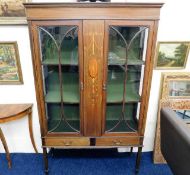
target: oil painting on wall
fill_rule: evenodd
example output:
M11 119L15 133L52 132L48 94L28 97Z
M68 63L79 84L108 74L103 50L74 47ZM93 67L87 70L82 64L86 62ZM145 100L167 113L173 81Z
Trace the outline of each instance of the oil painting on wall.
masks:
M0 42L0 84L21 84L23 83L21 70L19 58L17 43L15 42Z
M155 67L158 69L177 69L184 68L185 66L188 55L190 43L188 42L159 42L157 48L156 59L156 63Z
M190 99L190 73L188 72L164 72L162 75L162 86L161 99Z
M170 81L169 84L169 96L182 97L190 97L190 81Z
M0 24L19 24L26 23L25 15L25 11L24 8L23 3L31 1L29 0L0 0L0 7L1 5L0 12Z

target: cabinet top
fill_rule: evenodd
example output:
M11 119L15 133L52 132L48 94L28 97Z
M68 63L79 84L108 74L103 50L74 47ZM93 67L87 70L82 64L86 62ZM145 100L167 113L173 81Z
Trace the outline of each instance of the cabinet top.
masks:
M69 7L78 8L82 7L83 8L96 7L100 8L119 7L132 7L155 8L160 8L162 7L164 3L124 3L126 2L121 3L105 2L98 2L94 3L84 2L66 3L55 3L49 2L51 3L24 3L24 5L26 8L31 7L35 8L36 7L44 8L51 7Z
M70 20L79 19L77 20L94 19L101 19L106 20L119 19L142 20L157 20L159 19L160 11L161 6L162 8L163 3L112 3L108 2L102 3L91 3L81 2L83 3L77 2L79 3L24 3L24 5L26 9L26 15L28 20L63 20L65 19Z

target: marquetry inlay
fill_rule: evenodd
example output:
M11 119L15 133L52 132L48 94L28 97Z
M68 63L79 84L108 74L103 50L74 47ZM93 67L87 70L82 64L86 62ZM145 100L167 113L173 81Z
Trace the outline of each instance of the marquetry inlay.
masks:
M100 135L100 128L99 132L97 128L101 126L101 119L98 118L103 114L101 114L102 94L102 83L103 61L103 57L104 49L103 51L104 41L104 21L102 20L96 20L96 22L88 20L84 20L83 23L84 48L85 76L84 74L85 80L84 78L85 87L84 91L85 95L85 105L88 109L86 113L86 117L90 116L92 120L90 121L86 121L85 125L86 133L88 132L88 135L95 136Z
M86 34L85 33L85 37L87 37L89 41L89 43L86 47L85 45L84 48L85 52L88 52L89 54L89 56L93 56L98 54L97 53L101 56L103 55L103 45L100 45L100 42L103 37L103 33L94 32L90 32ZM99 57L95 58L98 59L99 59Z
M92 79L95 79L97 77L98 71L98 64L96 59L95 58L91 58L93 59L90 59L89 64L89 74Z

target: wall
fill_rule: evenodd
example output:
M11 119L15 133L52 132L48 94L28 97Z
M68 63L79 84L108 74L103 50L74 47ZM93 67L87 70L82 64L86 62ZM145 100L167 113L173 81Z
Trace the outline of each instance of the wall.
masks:
M32 67L30 46L28 30L27 25L23 26L0 26L0 41L17 41L19 50L22 71L23 75L24 83L23 85L0 85L0 103L34 103L33 122L34 135L37 146L39 151L41 152L41 145L40 132L38 118L37 108L34 84ZM165 5L163 7L161 11L161 18L158 33L158 41L178 41L182 40L186 41L190 41L190 25L189 20L190 12L189 8L190 4L189 0L174 1L170 0L164 0ZM1 124L4 133L10 150L10 152L33 152L33 150L29 137L27 118L24 118L17 121L15 121L5 124ZM153 147L155 132L157 113L158 101L159 95L160 79L162 71L154 70L153 73L152 85L150 97L148 115L146 127L144 146L143 151L152 151ZM180 71L188 71L190 67L190 57L187 63L186 69ZM160 2L161 1L155 0L146 0L146 2ZM126 1L129 2L145 2L141 0L135 1ZM2 145L0 145L0 151L3 151ZM33 0L33 2L38 2L41 0ZM42 2L48 2L46 1L41 1ZM114 0L116 2L120 1Z

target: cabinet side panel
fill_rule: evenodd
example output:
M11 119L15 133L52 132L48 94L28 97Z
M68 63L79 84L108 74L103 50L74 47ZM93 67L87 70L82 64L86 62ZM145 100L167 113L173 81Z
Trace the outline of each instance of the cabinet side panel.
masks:
M102 20L84 20L83 23L83 27L84 55L84 63L85 61L84 70L84 135L87 136L100 136L101 134L101 118L102 110L101 112L102 98L102 81L103 59L103 55L104 27L104 21Z

